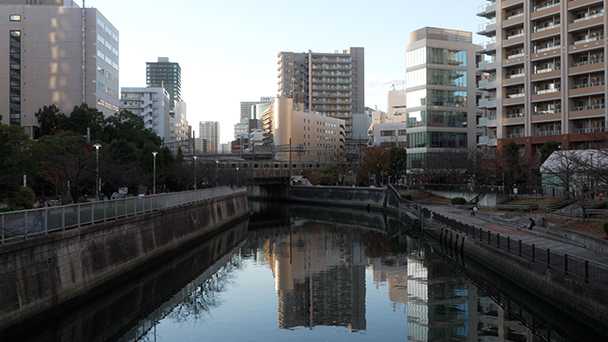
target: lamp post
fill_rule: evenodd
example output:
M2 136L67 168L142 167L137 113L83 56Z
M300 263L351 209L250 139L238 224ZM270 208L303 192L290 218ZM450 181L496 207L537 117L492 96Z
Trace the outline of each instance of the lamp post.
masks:
M152 153L153 157L153 194L156 194L156 156L158 153L157 151L153 151Z
M218 175L218 170L219 160L214 161L216 162L216 188L219 184Z
M99 172L99 148L102 146L98 143L97 143L93 145L95 147L96 151L96 178L95 188L96 196L97 200L101 200L100 191Z
M237 180L236 184L238 188L239 186L239 167L236 167L237 175Z
M196 166L196 162L197 156L193 156L194 162L194 190L198 189L197 188L197 181Z

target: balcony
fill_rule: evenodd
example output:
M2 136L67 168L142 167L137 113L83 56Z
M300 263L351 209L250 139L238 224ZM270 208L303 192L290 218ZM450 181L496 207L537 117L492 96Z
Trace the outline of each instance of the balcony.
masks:
M572 67L576 67L589 65L598 63L602 63L604 62L604 58L599 58L601 59L592 59L585 61L577 62L573 63Z
M561 91L561 88L557 87L557 88L546 89L536 90L534 93L534 95L540 95L545 94L556 93Z
M530 16L531 19L533 20L544 17L556 14L559 14L561 6L560 5L560 1L554 1L547 4L548 5L541 6L534 8Z
M592 42L604 39L604 35L603 34L601 35L592 35L587 38L579 40L575 40L573 43L573 45L577 45Z
M509 133L505 136L508 138L513 138L524 137L524 135L525 134L517 132L519 133Z
M507 113L505 117L509 119L516 118L521 118L525 117L525 114L522 112L517 112L515 113Z
M587 133L604 132L606 129L603 127L587 127L583 128L580 128L575 130L575 133Z
M496 0L492 1L488 4L480 6L478 8L477 16L485 17L489 17L490 16L496 12Z
M546 115L559 114L561 113L561 109L548 109L546 110L542 110L536 111L531 115L535 116Z
M535 136L543 136L558 135L562 134L561 131L562 130L538 130L540 131L536 131Z
M595 105L590 105L573 107L572 110L573 111L586 111L591 110L604 109L606 105L602 104L597 104Z
M600 86L602 86L606 83L603 81L597 81L599 82L595 82L585 83L575 84L572 89L582 89L586 88Z
M559 0L554 0L556 1L551 1L542 6L534 6L532 10L534 12L542 11L542 10L554 7L559 6L561 1Z
M573 23L576 23L585 21L596 18L603 17L604 13L604 11L603 9L596 13L594 13L590 12L590 13L580 18L577 18L573 20Z

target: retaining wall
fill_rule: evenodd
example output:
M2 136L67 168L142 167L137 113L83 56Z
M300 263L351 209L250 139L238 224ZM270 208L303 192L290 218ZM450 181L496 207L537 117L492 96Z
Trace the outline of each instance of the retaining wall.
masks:
M246 192L215 198L206 201L107 222L86 226L52 234L32 240L0 246L0 331L35 317L43 319L52 317L73 305L92 296L173 254L196 239L209 235L232 221L249 214Z
M463 253L495 272L505 277L542 299L586 323L591 325L600 332L608 335L608 292L593 285L588 284L574 277L566 275L560 270L551 268L547 269L542 265L523 258L517 258L503 250L488 246L487 242L482 242L467 236L460 232L449 230L445 238L458 253ZM439 225L435 226L427 225L425 231L439 238L441 233Z
M321 187L315 186L290 186L289 199L292 201L309 202L313 202L317 204L342 205L347 205L355 207L366 208L368 205L376 209L381 209L394 204L388 198L386 189L380 188L358 187L335 187L325 186ZM395 210L398 210L398 203Z

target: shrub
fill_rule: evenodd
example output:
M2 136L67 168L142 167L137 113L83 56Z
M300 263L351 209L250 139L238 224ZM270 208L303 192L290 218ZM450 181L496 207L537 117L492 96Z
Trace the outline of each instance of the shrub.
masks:
M22 207L26 209L32 209L35 201L35 194L31 188L25 187L21 187L16 193L14 193L12 197L5 198L4 202L10 207L17 208Z
M608 203L604 202L597 205L591 206L587 209L606 209L608 207Z
M604 228L604 230L608 238L608 222L605 222L603 226Z
M411 201L413 197L412 196L411 194L402 194L401 196L403 199Z
M452 199L451 202L454 205L463 205L467 203L467 202L464 198L460 197L456 197Z

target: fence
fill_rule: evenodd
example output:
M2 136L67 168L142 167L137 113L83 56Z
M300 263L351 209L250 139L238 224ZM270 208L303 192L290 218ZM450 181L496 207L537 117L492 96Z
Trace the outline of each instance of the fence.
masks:
M599 263L545 247L543 246L527 243L519 239L515 240L508 236L478 227L474 227L448 218L438 214L434 214L434 220L464 233L471 238L481 242L485 242L489 245L526 259L530 260L547 269L559 270L565 274L573 276L588 282L608 287L608 267ZM443 227L440 238L445 239ZM425 209L425 215L428 216L429 212Z
M226 187L218 187L199 190L161 194L155 195L82 203L70 205L9 212L0 214L0 240L2 244L16 240L25 239L71 228L145 213L161 209L169 208L233 194L245 190Z

